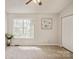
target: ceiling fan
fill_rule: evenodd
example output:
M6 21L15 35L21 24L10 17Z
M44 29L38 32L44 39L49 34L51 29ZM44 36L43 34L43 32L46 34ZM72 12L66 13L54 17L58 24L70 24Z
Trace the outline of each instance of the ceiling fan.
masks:
M30 0L25 3L26 5L33 1L34 3L38 3L38 5L42 5L42 2L39 0Z

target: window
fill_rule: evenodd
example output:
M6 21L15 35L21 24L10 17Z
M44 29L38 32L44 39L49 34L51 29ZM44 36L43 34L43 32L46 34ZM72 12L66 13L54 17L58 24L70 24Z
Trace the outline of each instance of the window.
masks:
M14 38L34 38L34 25L32 21L33 20L25 19L14 19L13 22L13 32Z

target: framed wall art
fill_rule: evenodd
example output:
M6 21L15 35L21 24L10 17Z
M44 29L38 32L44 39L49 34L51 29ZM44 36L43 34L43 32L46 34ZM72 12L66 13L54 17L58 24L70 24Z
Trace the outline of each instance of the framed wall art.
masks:
M41 21L41 28L44 29L52 29L52 18L42 18Z

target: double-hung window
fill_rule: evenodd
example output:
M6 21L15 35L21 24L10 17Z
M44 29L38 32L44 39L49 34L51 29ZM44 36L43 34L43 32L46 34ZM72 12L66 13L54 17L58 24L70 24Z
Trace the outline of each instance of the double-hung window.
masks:
M25 19L14 19L13 22L13 32L14 38L22 38L33 39L34 37L34 25L32 21L33 20Z

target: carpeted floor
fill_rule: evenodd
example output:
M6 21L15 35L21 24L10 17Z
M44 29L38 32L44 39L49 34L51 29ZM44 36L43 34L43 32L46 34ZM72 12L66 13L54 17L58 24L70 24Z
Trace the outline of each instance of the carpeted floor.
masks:
M7 47L6 50L6 59L73 59L73 54L65 49L63 48L62 48L55 46L9 46L11 47Z

